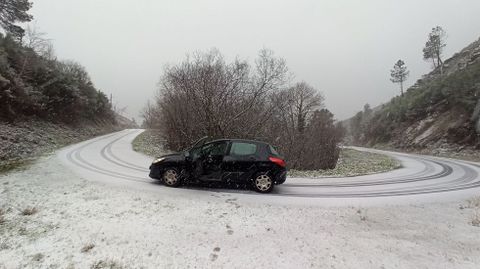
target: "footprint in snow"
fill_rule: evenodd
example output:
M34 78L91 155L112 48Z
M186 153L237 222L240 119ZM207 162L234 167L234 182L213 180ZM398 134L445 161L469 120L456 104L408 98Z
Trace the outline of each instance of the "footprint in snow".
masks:
M213 261L215 261L218 257L218 255L214 253L213 252L210 256L210 260ZM215 252L219 252L221 250L220 247L216 247L212 250Z

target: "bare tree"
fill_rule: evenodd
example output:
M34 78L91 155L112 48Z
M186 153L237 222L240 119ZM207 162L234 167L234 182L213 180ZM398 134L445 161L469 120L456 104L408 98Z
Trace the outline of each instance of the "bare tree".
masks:
M307 131L307 127L311 120L314 111L323 108L323 96L319 91L304 82L300 82L289 88L273 93L271 99L273 115L268 121L268 127L265 133L268 141L277 146L284 156L288 158L290 166L298 168L302 167L304 152L309 147L308 142L311 133Z
M428 39L423 50L423 56L425 60L431 60L435 69L439 67L440 69L440 73L443 74L443 60L442 62L443 50L446 45L445 38L446 40L446 33L441 26L437 26L431 29L433 30L428 34Z
M37 28L33 25L28 25L26 31L22 30L22 38L20 43L24 46L33 50L34 54L24 54L24 57L20 74L27 76L31 75L27 67L29 65L33 65L32 61L36 61L38 57L36 56L38 55L48 60L52 61L56 60L54 53L53 46L50 41L50 40L45 37L46 34L42 32L39 32ZM50 84L52 82L47 82L43 84L46 85Z
M309 170L320 169L331 169L335 168L339 157L340 150L337 144L343 139L344 133L344 128L340 125L335 125L334 117L332 113L326 109L322 109L320 110L315 110L307 127L305 136L304 145L300 154L298 154L300 161L297 165L297 167Z
M324 132L311 125L311 119L315 111L323 107L323 95L305 82L295 84L293 87L286 87L290 77L285 61L281 58L275 57L272 51L264 49L260 51L254 65L239 59L227 63L216 49L205 53L195 53L180 64L166 68L159 82L159 90L154 103L149 103L142 114L148 127L157 129L158 125L162 134L167 142L167 147L174 150L185 148L200 137L207 136L214 138L226 137L259 139L268 141L277 146L294 167L300 168L305 161L301 154L307 147L316 145L317 154L321 143L313 137L328 137L336 135L325 128ZM338 139L323 139L324 143L334 143L333 148L337 145ZM331 162L325 162L324 169L332 166ZM335 164L338 157L332 154ZM312 165L321 165L321 160ZM307 141L318 141L309 145Z
M23 45L31 49L39 55L49 60L53 60L55 56L54 55L53 46L50 39L46 38L46 33L39 31L36 25L28 25L25 32L25 35L23 39Z
M394 83L398 83L400 84L401 96L405 95L404 94L403 85L409 75L409 72L403 60L398 60L391 71L391 76L390 80Z
M323 106L323 101L324 99L320 92L319 92L305 82L301 82L296 84L296 85L289 89L289 93L293 107L293 113L296 120L296 126L299 133L303 133L307 122L311 114L314 110L319 108Z
M283 86L286 82L287 72L285 60L274 57L272 52L265 50L261 50L253 70L247 62L237 59L231 63L227 64L220 53L216 49L206 53L196 53L177 66L166 68L164 74L159 83L159 93L156 99L157 107L161 110L162 118L171 138L173 148L183 147L201 136L207 135L212 137L229 136L254 136L261 131L261 122L265 121L270 113L265 105L269 93ZM181 133L176 132L180 129Z

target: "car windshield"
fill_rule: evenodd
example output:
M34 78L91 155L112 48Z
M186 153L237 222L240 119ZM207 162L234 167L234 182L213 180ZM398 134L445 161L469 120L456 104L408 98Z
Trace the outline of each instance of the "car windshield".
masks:
M199 146L200 147L191 148L193 149L188 150L190 157L195 158L199 157L203 147Z
M198 146L190 150L189 151L189 155L193 158L197 158L201 156L202 155L221 155L225 154L226 149L227 145L227 142L223 141L219 142L214 142L206 144L202 146Z
M197 140L195 143L191 144L192 145L184 150L186 151L190 151L198 147L200 148L208 139L210 137L206 136L204 137L203 137Z

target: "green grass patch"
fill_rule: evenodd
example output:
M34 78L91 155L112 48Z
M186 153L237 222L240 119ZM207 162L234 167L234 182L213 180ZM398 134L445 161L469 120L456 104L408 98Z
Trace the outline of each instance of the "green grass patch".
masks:
M401 167L400 163L397 160L385 155L381 154L366 152L345 148L342 148L340 153L340 157L336 168L329 170L300 171L298 170L289 170L288 175L291 177L346 177L363 175L390 171ZM136 151L152 157L157 157L168 152L163 147L165 141L160 135L158 130L146 130L135 138L132 143L132 147Z
M296 170L289 170L288 175L292 177L347 177L371 174L390 171L401 167L401 164L397 160L386 155L343 148L340 153L340 157L335 169L325 170L302 171Z
M132 146L135 151L139 152L152 157L157 157L166 153L167 153L163 146L165 142L163 138L159 135L159 131L152 129L148 129L136 137L132 142Z

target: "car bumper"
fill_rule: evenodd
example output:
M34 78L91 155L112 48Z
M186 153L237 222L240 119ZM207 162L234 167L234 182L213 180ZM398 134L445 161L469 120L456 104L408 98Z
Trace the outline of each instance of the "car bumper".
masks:
M151 164L150 169L149 177L155 179L161 179L162 171L163 170L158 167L154 165L152 165Z
M278 184L283 184L286 180L287 174L287 170L286 169L279 172L278 173L275 178L275 184L280 185Z

